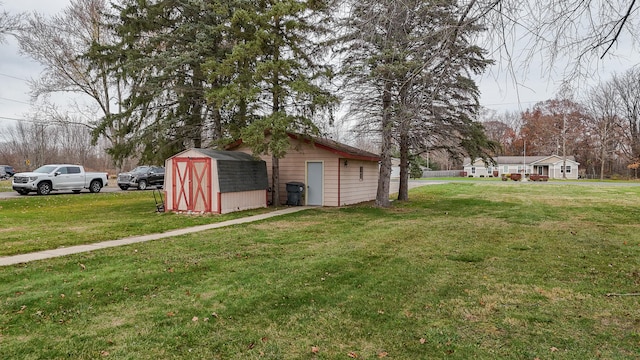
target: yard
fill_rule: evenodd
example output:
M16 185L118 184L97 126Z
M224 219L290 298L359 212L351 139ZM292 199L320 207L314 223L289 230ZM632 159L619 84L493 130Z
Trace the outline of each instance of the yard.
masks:
M0 358L41 359L351 359L588 359L637 359L640 355L640 240L638 229L640 187L503 184L499 182L439 184L412 189L410 203L396 203L390 210L364 205L338 209L320 208L255 223L21 265L0 268ZM30 239L48 237L39 221L62 206L67 215L53 215L46 226L62 230L79 227L48 245L75 243L63 237L81 237L84 241L131 232L145 232L201 222L219 221L224 217L157 214L149 206L148 193L140 192L120 197L111 194L65 195L32 199L0 200L0 236L13 236L10 254L37 248ZM102 220L92 218L89 228L82 227L87 215L103 211ZM128 216L115 217L118 208Z

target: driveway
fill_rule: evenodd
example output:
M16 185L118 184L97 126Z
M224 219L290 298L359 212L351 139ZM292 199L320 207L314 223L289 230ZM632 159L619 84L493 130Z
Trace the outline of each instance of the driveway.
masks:
M28 196L39 196L34 192L28 194L30 195L21 195L14 191L8 192L0 192L0 199L7 199L23 197ZM106 193L116 192L123 191L116 186L109 186L101 188L101 193ZM73 194L73 191L55 191L46 196L54 196L64 194ZM88 194L90 193L88 189L82 191L79 195L84 194Z

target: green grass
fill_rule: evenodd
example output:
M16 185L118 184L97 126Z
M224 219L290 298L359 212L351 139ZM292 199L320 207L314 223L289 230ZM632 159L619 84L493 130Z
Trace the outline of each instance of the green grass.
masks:
M58 194L46 196L31 196L0 200L0 256L10 255L56 248L123 238L129 236L163 232L179 228L217 222L268 211L267 209L260 209L239 213L233 213L222 216L214 215L196 215L186 216L173 213L157 213L152 191L129 191L124 192L89 194Z
M11 180L0 180L0 192L8 192L12 191Z
M610 296L606 294L637 294L640 288L640 237L638 229L640 187L590 187L563 185L536 186L459 183L421 187L411 191L411 201L380 209L364 205L339 209L316 209L249 224L15 266L0 268L0 358L41 359L349 359L350 352L359 358L426 359L636 359L640 354L640 296Z

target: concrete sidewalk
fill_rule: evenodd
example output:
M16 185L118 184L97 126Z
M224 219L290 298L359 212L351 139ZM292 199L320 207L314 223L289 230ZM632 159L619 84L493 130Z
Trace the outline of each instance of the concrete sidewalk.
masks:
M262 220L286 214L293 213L312 208L307 206L300 206L296 207L291 207L263 214L240 218L223 222L173 230L162 233L130 237L122 239L102 242L93 244L81 245L37 252L5 257L0 257L0 266L5 266L58 257L101 249L131 244L143 242L187 234L234 225Z

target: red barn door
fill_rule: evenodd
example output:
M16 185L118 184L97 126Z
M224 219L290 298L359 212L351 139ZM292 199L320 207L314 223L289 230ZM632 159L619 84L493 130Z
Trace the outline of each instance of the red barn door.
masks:
M198 158L180 158L178 157L173 159L172 173L173 199L173 211L211 212L212 206L211 202L212 198L211 159L206 157Z

